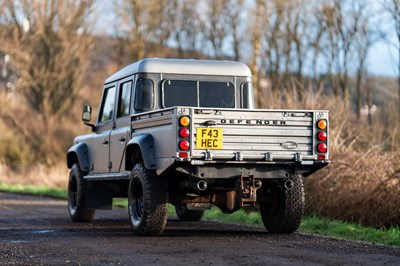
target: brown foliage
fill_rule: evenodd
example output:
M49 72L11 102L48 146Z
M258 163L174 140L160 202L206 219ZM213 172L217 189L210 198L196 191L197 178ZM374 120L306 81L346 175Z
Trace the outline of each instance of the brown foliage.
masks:
M314 214L336 219L349 220L370 226L380 227L400 224L400 207L398 203L400 199L400 167L398 161L400 150L397 145L398 141L397 127L393 127L397 117L388 116L388 112L375 114L371 125L366 117L357 118L355 113L346 105L340 97L324 95L320 92L313 92L309 90L303 90L302 101L296 100L296 93L290 89L283 93L274 93L272 97L264 97L266 107L271 108L326 109L330 111L330 123L329 132L331 165L304 179L306 195L306 213L310 215Z
M62 1L48 0L31 2L27 1L6 0L0 6L1 11L0 53L8 56L11 75L8 79L14 88L14 96L18 94L18 99L14 99L16 103L8 103L6 95L2 95L3 109L0 115L8 125L14 126L20 142L25 143L31 151L35 151L35 155L38 162L50 164L61 154L60 145L54 145L54 137L58 137L61 126L54 127L54 125L63 125L60 120L69 112L83 83L88 64L88 56L92 41L92 37L87 35L88 24L86 20L91 9L92 1L74 1L70 0ZM31 121L27 124L27 118Z
M311 214L315 214L337 219L342 219L354 221L365 225L378 227L383 226L397 225L400 224L400 208L398 204L400 197L400 168L398 164L399 151L394 153L384 153L372 148L371 150L363 152L358 152L352 151L345 153L334 152L332 158L332 164L325 169L318 173L313 175L305 180L307 195L306 213Z

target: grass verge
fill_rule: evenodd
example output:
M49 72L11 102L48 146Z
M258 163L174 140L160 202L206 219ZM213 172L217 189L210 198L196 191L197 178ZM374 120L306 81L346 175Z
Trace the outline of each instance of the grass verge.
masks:
M53 188L41 186L37 186L9 185L0 183L0 192L16 193L23 194L31 195L42 196L50 197L60 199L65 199L67 198L67 194L66 189L57 188Z
M380 244L394 246L400 246L400 230L399 226L387 228L379 228L379 229L368 227L360 226L362 225L347 222L327 219L313 216L314 217L306 217L302 222L300 229L303 232L316 234L350 240L363 241L376 244Z
M357 224L334 220L327 219L313 216L308 216L303 218L299 231L306 233L310 233L349 240L362 241L376 244L380 244L400 247L400 227L382 228L378 229L374 228L366 227ZM258 212L248 212L242 209L232 214L224 214L217 208L215 207L205 212L204 218L209 219L228 222L255 225L262 225L262 221ZM44 196L48 196L60 199L66 199L67 193L65 189L44 187L13 185L0 184L0 191L5 192ZM127 199L114 199L113 205L120 207L127 208ZM169 209L169 215L175 215L175 209L170 204Z

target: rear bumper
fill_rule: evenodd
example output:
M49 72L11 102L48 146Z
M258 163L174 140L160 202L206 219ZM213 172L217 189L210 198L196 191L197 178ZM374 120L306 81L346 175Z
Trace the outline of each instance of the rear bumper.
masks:
M291 162L275 162L271 163L265 162L247 162L227 161L223 162L215 161L194 161L189 162L182 162L174 165L175 171L188 176L202 179L213 178L217 179L236 178L239 176L252 176L258 179L267 179L286 178L290 175L296 174L300 174L304 176L307 176L328 165L329 161L313 161Z

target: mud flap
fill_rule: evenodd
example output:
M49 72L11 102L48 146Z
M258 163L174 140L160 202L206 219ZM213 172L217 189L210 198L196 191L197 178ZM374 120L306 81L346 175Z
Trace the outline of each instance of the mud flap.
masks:
M112 209L113 193L111 189L106 186L102 184L96 183L92 183L94 184L87 184L86 188L85 189L85 207L88 209L93 209L110 210Z

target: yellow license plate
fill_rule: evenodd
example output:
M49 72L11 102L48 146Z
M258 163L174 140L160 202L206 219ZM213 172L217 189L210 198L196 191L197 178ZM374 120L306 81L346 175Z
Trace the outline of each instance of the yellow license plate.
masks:
M196 148L199 149L222 149L223 147L223 129L217 128L197 128L196 133Z

